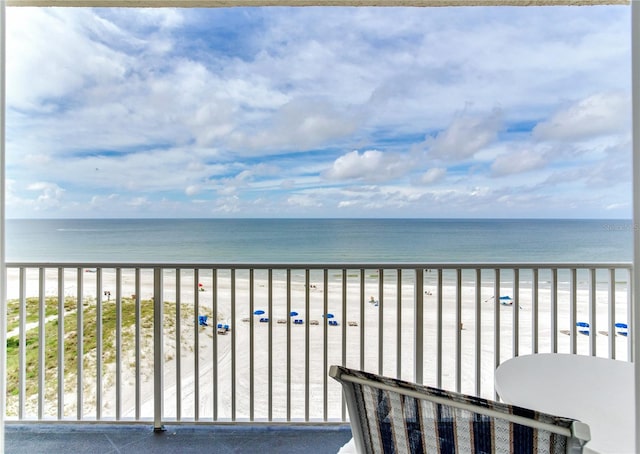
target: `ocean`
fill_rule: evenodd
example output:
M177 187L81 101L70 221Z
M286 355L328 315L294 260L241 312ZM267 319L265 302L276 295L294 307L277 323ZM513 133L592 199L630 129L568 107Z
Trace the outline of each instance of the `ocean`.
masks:
M21 220L11 219L6 222L6 257L8 262L143 262L272 263L276 262L329 263L333 262L372 263L429 263L562 262L616 262L632 260L632 222L627 220L457 219L89 219Z

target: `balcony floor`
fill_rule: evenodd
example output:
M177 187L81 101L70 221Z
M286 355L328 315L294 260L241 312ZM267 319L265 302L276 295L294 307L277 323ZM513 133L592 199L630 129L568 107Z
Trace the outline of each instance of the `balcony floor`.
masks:
M227 453L272 453L285 454L289 453L322 454L336 453L352 437L349 425L325 426L277 426L273 425L263 426L203 426L190 426L186 425L166 426L166 432L154 433L151 426L143 425L74 424L15 424L5 423L5 450L6 454L21 453L96 453L192 453L213 452L222 454Z

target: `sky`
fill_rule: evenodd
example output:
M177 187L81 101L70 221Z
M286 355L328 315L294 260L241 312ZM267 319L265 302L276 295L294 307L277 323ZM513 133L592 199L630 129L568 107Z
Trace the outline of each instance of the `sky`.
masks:
M629 6L592 6L588 7L290 8L153 9L7 8L6 212L8 218L589 218L628 219L632 216L630 10Z

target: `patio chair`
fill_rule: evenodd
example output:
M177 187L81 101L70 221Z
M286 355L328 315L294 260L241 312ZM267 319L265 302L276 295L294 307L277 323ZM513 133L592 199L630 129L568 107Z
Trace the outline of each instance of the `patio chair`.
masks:
M590 438L589 426L573 419L553 416L506 404L380 376L339 366L331 366L329 375L341 383L349 414L354 441L358 453L374 454L381 453L543 453L581 453L585 444Z

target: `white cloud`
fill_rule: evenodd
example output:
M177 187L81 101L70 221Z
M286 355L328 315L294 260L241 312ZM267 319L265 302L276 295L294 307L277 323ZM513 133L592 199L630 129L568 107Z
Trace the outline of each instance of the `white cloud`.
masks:
M630 176L614 162L630 163L629 8L620 7L560 8L361 8L149 9L15 8L8 10L7 169L11 181L10 216L18 207L49 206L47 214L81 216L91 212L136 216L137 212L168 214L296 216L315 202L318 215L394 216L492 214L502 198L546 210L548 189L582 184L583 194L572 187L562 202L577 209L566 215L583 216L581 204L591 190L609 188L598 204L628 210L626 188ZM29 191L27 186L45 181L55 186ZM192 197L202 192L214 196L198 198L196 214ZM468 186L491 187L491 191L470 192ZM513 184L527 185L528 191L511 188Z
M322 174L329 180L361 180L371 182L377 182L388 181L403 176L411 167L412 161L409 157L390 152L384 152L377 150L368 150L361 153L355 150L337 158L331 167Z
M244 130L238 130L231 134L231 145L238 149L248 147L254 155L256 150L263 154L271 149L280 149L302 151L327 145L354 132L358 124L350 113L344 112L322 99L310 99L296 98L275 110L272 114Z
M308 195L299 194L295 194L287 198L287 204L298 207L311 208L318 207L322 207L323 204L315 198Z
M234 195L232 196L217 199L213 212L216 212L228 214L238 213L241 212L241 206L239 197Z
M197 195L198 194L201 192L201 187L197 185L189 185L185 190L185 194L189 196Z
M604 135L624 133L630 130L631 125L630 120L631 105L630 98L620 93L600 93L588 97L570 105L555 113L550 119L539 124L533 129L533 136L539 140L554 140L568 142L589 139Z
M340 209L345 208L349 208L357 204L357 202L353 200L347 200L343 201L340 201L338 204L338 208Z
M149 200L145 197L134 197L125 204L131 207L137 208L142 208L149 207L151 204Z
M450 161L469 158L496 140L498 133L503 126L502 113L498 110L494 110L487 115L471 114L465 111L457 114L445 130L438 133L432 138L428 138L425 142L430 157Z
M429 185L439 181L443 179L446 174L446 168L432 168L427 171L421 176L420 181L423 184Z
M540 151L536 150L527 149L505 154L498 156L491 166L491 171L494 176L499 176L522 173L538 169L544 168L547 163L547 160Z
M61 203L65 192L66 191L55 183L47 182L37 182L27 186L26 190L37 193L31 207L35 210L45 210L58 207Z
M376 173L380 170L384 169L384 154L377 150L372 150L366 151L361 154L356 150L355 150L340 157L334 162L332 167L325 174L326 178L339 180L350 179L364 179Z
M624 209L629 209L629 205L627 202L626 204L618 203L619 204L614 204L608 205L604 207L605 210L610 211Z
M87 36L88 31L98 34L107 42L113 31L110 27L104 27L104 23L87 9L69 11L57 9L25 8L13 8L8 11L7 30L7 40L9 44L7 50L7 90L11 95L8 99L8 106L42 112L56 113L58 109L56 100L68 96L73 97L88 86L110 82L122 83L131 57Z

